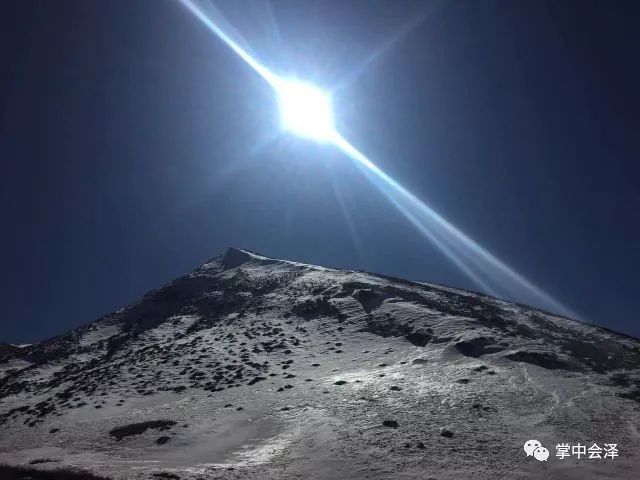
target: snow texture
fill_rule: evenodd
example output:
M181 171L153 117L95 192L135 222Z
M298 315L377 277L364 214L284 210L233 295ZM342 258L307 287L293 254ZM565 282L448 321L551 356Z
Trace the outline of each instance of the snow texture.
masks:
M356 271L344 271L273 259L240 249L231 249L190 273L146 294L141 300L78 329L30 346L0 345L0 462L23 464L42 458L54 460L37 467L72 466L119 478L153 478L158 474L186 479L353 479L638 478L640 435L640 341L624 335L476 293ZM556 459L555 444L566 443L618 443L619 457L614 460ZM531 439L539 440L551 453L546 463L525 455L522 444Z

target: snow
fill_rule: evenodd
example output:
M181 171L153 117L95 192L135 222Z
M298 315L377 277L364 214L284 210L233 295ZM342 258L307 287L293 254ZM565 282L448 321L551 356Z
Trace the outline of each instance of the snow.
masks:
M96 323L94 327L89 331L82 336L79 342L80 346L86 347L93 344L107 339L115 335L121 331L121 326L117 324L102 324Z
M183 479L324 478L579 478L633 478L639 465L640 413L633 393L640 388L640 343L626 336L462 290L430 284L410 283L368 273L330 269L270 258L240 249L234 249L147 295L139 301L75 331L29 347L41 359L11 358L0 364L0 461L23 464L44 457L60 461L41 468L63 465L85 468L124 479L148 478L154 473L171 473ZM618 442L622 454L613 463L553 459L555 442ZM178 423L165 431L152 429L118 440L109 435L110 429L151 420L170 420ZM533 437L549 448L552 457L543 465L522 454L522 444ZM383 427L383 420L397 420L398 428ZM453 438L441 437L440 428L452 430ZM170 437L166 444L155 443L162 436Z

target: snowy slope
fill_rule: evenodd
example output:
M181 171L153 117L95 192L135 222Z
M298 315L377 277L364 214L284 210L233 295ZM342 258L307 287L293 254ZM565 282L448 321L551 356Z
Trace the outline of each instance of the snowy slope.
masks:
M147 294L139 301L75 331L23 348L0 344L0 461L20 464L47 457L54 462L39 464L44 468L64 464L125 478L152 478L158 472L184 478L359 478L637 478L640 468L640 341L623 335L475 293L359 272L330 269L270 258L233 248L191 273ZM616 444L620 455L614 459L556 458L557 443ZM526 456L521 446L529 439L538 439L552 454L545 463Z

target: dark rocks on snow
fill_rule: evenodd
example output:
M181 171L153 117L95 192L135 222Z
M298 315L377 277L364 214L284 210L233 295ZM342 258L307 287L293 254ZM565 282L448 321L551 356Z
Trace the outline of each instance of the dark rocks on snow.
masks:
M265 377L257 376L247 383L247 385L253 385L259 382L260 381L266 380L266 378Z
M442 427L441 429L440 427L440 435L444 437L449 438L453 437L454 435L452 431L446 428Z
M161 436L154 442L159 445L163 445L167 443L171 438L167 436Z
M380 307L387 296L387 295L382 292L378 293L368 288L364 288L353 290L351 296L355 299L360 302L364 310L368 313ZM355 285L344 284L343 289L346 291L351 290Z
M576 370L576 368L566 362L561 360L555 356L547 353L543 353L532 351L518 351L504 356L504 357L514 361L529 363L543 368L552 370L557 369L572 370Z
M47 458L43 458L41 459L35 459L29 462L29 464L35 465L33 464L52 463L58 462L61 460ZM30 478L28 477L20 477L23 479Z
M405 336L408 341L414 345L421 347L426 346L431 339L433 335L433 331L423 330L416 330Z
M455 348L463 355L473 357L479 357L486 354L496 353L502 351L503 347L499 346L493 338L487 337L477 337L467 340L461 341L455 344Z
M120 395L145 396L167 391L176 401L187 388L212 392L215 406L225 405L223 411L240 421L252 407L240 413L229 395L248 383L255 390L284 392L294 386L275 382L255 383L278 376L296 381L312 382L310 371L294 369L291 358L309 367L320 367L320 357L340 359L363 348L342 332L367 331L383 337L403 338L402 359L383 343L372 342L365 366L389 398L402 396L402 379L381 380L388 371L409 363L414 374L429 370L437 351L406 350L413 345L424 346L448 344L446 348L468 357L463 374L448 370L434 380L451 386L468 396L456 413L474 418L497 416L505 403L499 398L486 407L496 383L513 365L494 371L489 357L498 354L506 360L525 362L550 370L571 369L610 374L600 379L614 389L620 403L633 409L632 401L640 402L640 383L636 372L640 350L636 341L584 325L578 325L518 306L509 307L486 297L380 277L364 282L343 282L351 273L324 271L320 276L306 267L281 265L276 261L256 259L257 264L277 263L273 272L239 268L245 262L253 262L251 254L236 252L145 296L142 301L106 317L109 333L114 325L122 330L110 338L88 346L82 337L93 325L29 348L38 354L30 360L69 359L68 364L52 375L48 382L30 381L32 371L40 368L37 363L22 373L12 369L0 381L0 408L6 395L26 393L29 405L0 413L0 430L6 421L43 428L51 440L65 422L43 423L40 417L65 414L62 410L82 411L81 405L105 409L107 402L96 401L97 396L105 396L122 413ZM163 438L176 440L171 433L154 430L154 421L114 428L109 436L120 439L143 432L151 446ZM326 378L317 377L314 383L320 396L350 393L360 380L333 380L340 389L327 390ZM350 295L372 313L359 320L340 311L345 301L359 308ZM411 449L425 449L416 437L398 436L396 448L410 441ZM139 335L167 321L169 335ZM313 395L316 389L307 382L300 394L300 406L305 405L304 396ZM284 309L311 294L313 300L297 305L290 315ZM446 316L459 318L460 324L440 326ZM220 262L225 269L237 264L238 271L220 276ZM399 315L404 303L415 308L415 314ZM380 399L369 395L360 397L362 406ZM42 393L51 397L34 405L30 401ZM277 411L293 392L269 409ZM439 435L461 437L443 427ZM344 359L345 363L362 360L355 354ZM396 420L387 420L383 425L398 429ZM318 318L318 322L301 322L301 318ZM396 436L407 428L402 431L377 431ZM331 375L343 375L343 369L335 369ZM455 428L442 417L440 424ZM333 367L325 362L322 366L329 372ZM286 301L280 301L280 295L290 296ZM437 438L439 426L431 429ZM500 374L495 380L484 376ZM292 378L297 370L301 380ZM439 410L430 410L435 419ZM396 415L391 410L381 415Z
M125 437L144 433L146 430L150 429L167 430L175 425L178 422L167 420L156 420L154 421L149 421L131 424L115 428L108 432L109 434L119 440Z
M617 394L619 397L628 399L633 400L639 403L640 403L640 387L636 387L636 388L637 389L626 392L619 393Z

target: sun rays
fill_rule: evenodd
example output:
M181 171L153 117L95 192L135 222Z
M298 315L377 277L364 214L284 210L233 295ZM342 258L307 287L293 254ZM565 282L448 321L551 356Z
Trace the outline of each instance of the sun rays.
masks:
M270 85L278 97L283 130L308 139L332 144L360 167L367 177L418 231L433 244L483 292L497 296L511 296L518 301L530 303L578 319L576 313L525 277L462 231L386 173L335 129L329 94L310 84L274 73L251 54L249 48L233 30L224 17L213 5L197 3L192 0L178 0L235 53Z

